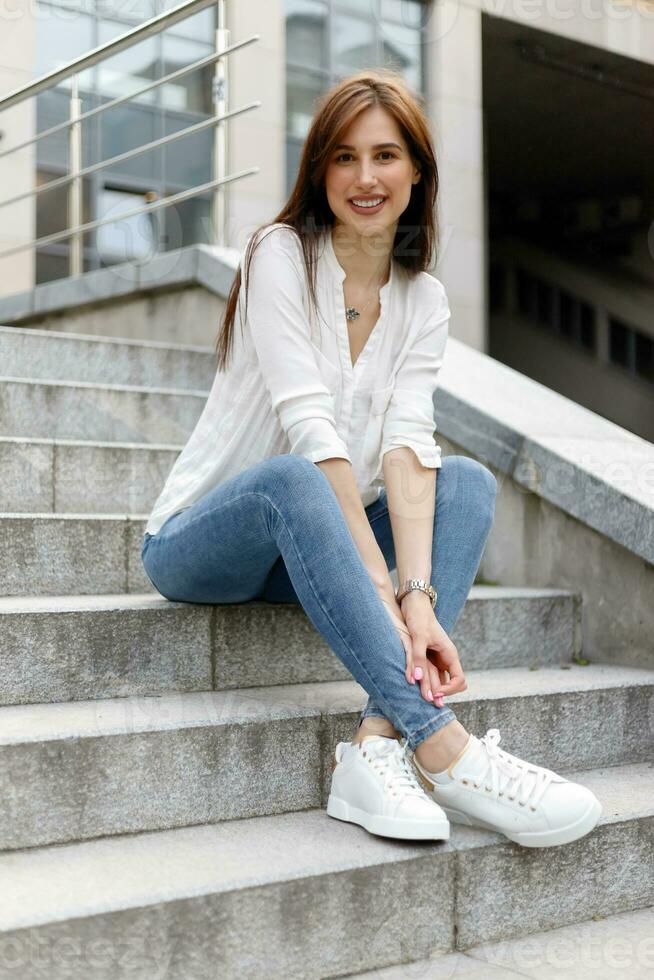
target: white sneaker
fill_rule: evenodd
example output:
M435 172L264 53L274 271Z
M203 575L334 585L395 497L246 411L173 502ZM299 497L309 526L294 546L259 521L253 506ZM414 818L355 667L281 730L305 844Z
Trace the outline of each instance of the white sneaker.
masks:
M420 778L432 799L440 805L452 822L476 826L502 833L511 840L525 847L549 847L571 842L590 832L598 823L602 810L601 804L592 791L581 785L570 781L548 769L524 761L498 748L500 734L498 729L490 729L481 740L471 734L466 747L448 768L449 781L435 782L413 756L412 761Z
M327 805L327 814L338 819L359 824L372 833L394 838L449 840L449 823L443 810L430 798L421 785L410 763L407 743L386 736L370 735L355 745L349 742L339 742L333 755L331 790Z

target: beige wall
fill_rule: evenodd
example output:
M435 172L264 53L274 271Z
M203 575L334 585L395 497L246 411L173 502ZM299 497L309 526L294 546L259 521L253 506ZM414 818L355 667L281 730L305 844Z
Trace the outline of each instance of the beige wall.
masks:
M25 0L16 0L11 4L3 5L0 27L0 95L8 94L31 80L34 60L34 22L32 12L33 6ZM0 159L0 200L33 188L35 152L33 146ZM0 208L0 251L34 238L34 203L32 198L12 206ZM34 98L0 113L0 152L32 136L35 130ZM0 260L0 295L6 295L30 288L34 282L34 263L32 250L27 250Z
M476 0L438 0L429 10L427 36L428 105L440 168L441 184L439 216L441 231L439 262L432 271L445 284L452 309L451 335L478 349L487 350L486 297L486 235L481 67L481 11L654 63L654 6L636 0L619 3L605 0L603 11L584 0L495 0L490 4ZM229 100L231 109L258 98L263 105L229 122L228 173L258 165L261 171L230 186L229 245L240 249L255 226L271 219L285 199L285 63L283 0L260 2L227 4L227 16L231 42L259 32L261 40L229 57ZM4 11L0 38L0 91L9 91L30 78L33 61L34 25L28 0L18 0ZM33 209L31 203L0 214L0 247L25 240L33 235ZM34 279L31 253L0 262L0 294L30 287ZM33 170L32 150L0 162L2 186L16 192L31 185ZM0 126L7 134L1 145L8 145L33 131L33 112L30 101L0 117Z
M428 100L440 179L439 219L441 227L440 257L434 273L445 285L452 314L450 325L451 335L479 350L486 351L485 203L484 196L483 130L481 60L481 12L473 6L456 3L432 4L428 22L427 43Z
M266 0L266 3L227 3L227 25L230 32L229 41L234 43L256 33L261 35L260 40L229 56L229 107L233 109L259 99L262 105L239 116L229 123L228 173L256 166L260 167L260 173L245 177L231 185L229 199L229 224L228 245L241 250L245 247L246 239L257 226L272 219L284 202L285 178L285 29L282 0Z

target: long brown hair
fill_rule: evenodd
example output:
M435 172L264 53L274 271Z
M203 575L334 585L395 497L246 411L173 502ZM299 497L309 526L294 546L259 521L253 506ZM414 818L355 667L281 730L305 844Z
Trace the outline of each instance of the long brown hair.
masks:
M289 199L271 223L283 223L293 227L301 242L311 301L316 309L315 276L318 242L325 230L334 224L334 215L327 201L324 178L333 150L353 120L364 110L379 105L393 115L405 139L412 158L421 173L421 178L412 188L410 200L397 227L393 248L393 258L413 276L429 267L438 242L436 207L438 188L437 164L423 97L409 88L403 78L395 70L380 68L361 71L344 78L317 100L317 109L303 147L296 181ZM219 370L223 370L227 363L241 282L241 267L239 263L228 297L216 346ZM250 262L261 231L268 227L267 223L259 226L248 242L245 257L245 312L242 318L243 324L247 315L247 292Z

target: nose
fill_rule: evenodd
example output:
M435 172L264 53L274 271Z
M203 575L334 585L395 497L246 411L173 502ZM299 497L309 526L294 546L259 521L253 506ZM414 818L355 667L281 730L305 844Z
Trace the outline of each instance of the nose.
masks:
M363 187L373 187L376 183L376 178L371 171L371 165L367 163L360 164L357 185Z

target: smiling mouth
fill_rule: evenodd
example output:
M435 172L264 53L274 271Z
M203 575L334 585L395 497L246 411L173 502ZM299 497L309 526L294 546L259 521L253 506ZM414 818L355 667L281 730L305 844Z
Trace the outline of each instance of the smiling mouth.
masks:
M348 200L348 203L354 212L361 214L370 213L374 214L379 212L385 203L386 198L382 198L379 204L373 206L367 205L361 206L354 204L352 199Z

